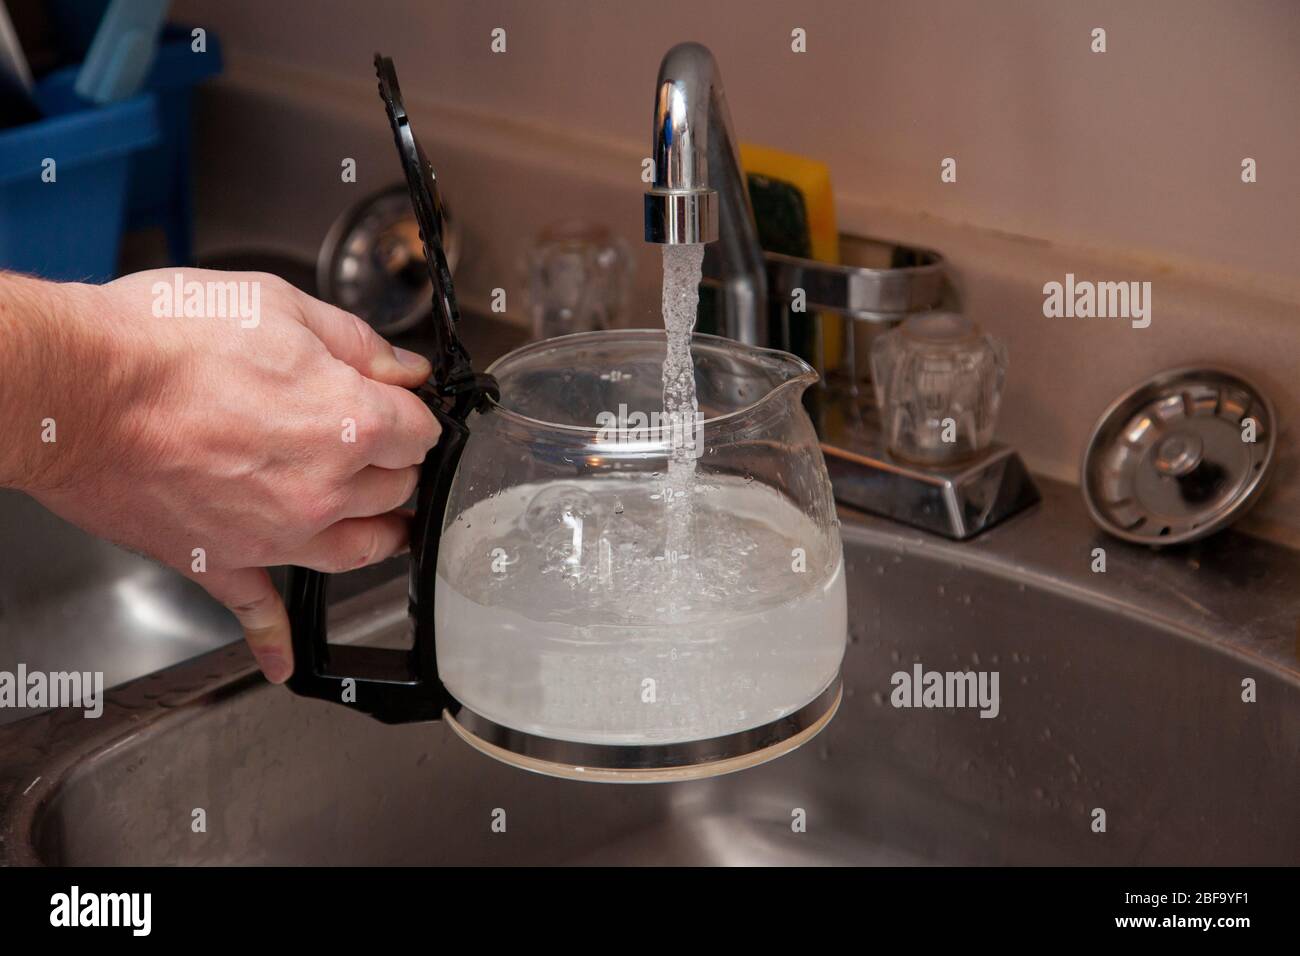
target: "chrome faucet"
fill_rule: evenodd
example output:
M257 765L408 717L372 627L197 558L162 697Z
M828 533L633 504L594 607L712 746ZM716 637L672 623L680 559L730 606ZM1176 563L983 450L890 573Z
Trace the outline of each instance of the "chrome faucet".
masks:
M957 539L968 538L1037 501L1040 496L1020 458L1012 448L995 443L980 454L951 467L914 465L890 455L876 409L859 407L855 347L859 327L874 334L916 313L938 308L952 290L944 280L945 263L937 253L880 241L841 236L841 255L870 250L854 264L825 263L762 250L718 67L710 50L697 43L682 43L669 50L662 60L656 85L653 138L654 181L644 198L645 240L659 244L705 244L704 278L721 291L722 334L749 345L789 349L791 329L783 323L776 331L769 326L769 292L786 322L790 322L789 297L797 292L806 305L806 322L819 323L817 312L835 312L845 321L850 387L812 392L813 416L838 501ZM821 339L820 325L814 324L814 341Z
M663 57L656 84L653 139L654 182L644 199L645 240L659 244L706 243L705 273L718 280L722 294L722 330L726 336L751 345L782 347L784 343L770 341L766 311L767 286L766 269L718 66L708 48L691 42L676 45Z

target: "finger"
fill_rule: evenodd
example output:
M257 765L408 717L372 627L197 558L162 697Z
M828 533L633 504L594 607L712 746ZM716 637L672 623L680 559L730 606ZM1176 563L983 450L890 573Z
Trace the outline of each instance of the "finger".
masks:
M343 519L382 515L401 507L412 497L418 484L420 468L415 466L399 469L389 469L371 466L364 469L351 479L345 490L345 499L339 515Z
M402 469L422 462L430 449L436 444L441 433L440 425L424 401L408 390L378 383L369 383L368 393L373 413L382 424L374 438L366 447L370 464L389 469Z
M245 638L262 672L271 683L282 685L293 673L293 656L289 620L282 601L266 570L261 568L248 568L231 571L209 572L193 576L213 597L233 612L243 629Z
M303 324L319 338L333 356L351 366L369 378L388 384L409 388L417 387L427 379L432 370L429 361L419 354L403 349L396 349L361 319L334 306L300 293L300 312Z
M315 536L289 556L285 562L327 573L338 573L374 564L405 551L409 543L409 513L391 512L387 514L363 518L350 518L337 522Z

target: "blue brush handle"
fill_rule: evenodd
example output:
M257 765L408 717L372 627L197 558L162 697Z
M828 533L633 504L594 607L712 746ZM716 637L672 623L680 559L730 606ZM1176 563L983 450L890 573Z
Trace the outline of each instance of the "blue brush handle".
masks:
M104 15L76 81L75 90L83 98L102 105L128 98L138 92L152 64L162 23L169 5L169 0L113 0Z

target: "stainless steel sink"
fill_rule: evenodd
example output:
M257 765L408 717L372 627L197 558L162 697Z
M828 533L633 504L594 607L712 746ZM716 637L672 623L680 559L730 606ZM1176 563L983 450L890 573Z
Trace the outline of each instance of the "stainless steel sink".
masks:
M0 728L0 862L77 864L412 863L827 863L1300 864L1300 672L1295 632L1300 618L1300 555L1232 532L1192 546L1156 553L1104 538L1088 522L1074 487L1043 481L1043 503L972 542L952 543L855 513L842 513L851 591L845 701L829 728L804 748L767 765L710 781L638 787L574 783L531 775L480 756L439 724L393 727L265 685L242 645L232 645L118 688L99 721L60 711ZM890 676L918 661L928 670L996 670L1000 676L1000 714L983 720L976 710L895 709ZM334 632L346 640L389 640L404 614L404 582L392 578L334 606ZM1091 573L1091 548L1107 548L1107 573ZM1244 678L1256 680L1257 703L1242 702ZM1094 807L1106 811L1106 832L1092 832ZM194 810L206 811L206 832L192 832ZM806 814L806 833L791 829L798 808ZM505 811L505 833L493 831L497 810Z
M30 671L103 671L105 688L169 667L242 637L234 617L208 597L199 586L155 563L96 538L59 519L25 495L0 488L0 671L14 673L20 662ZM28 710L0 707L0 725L31 716Z

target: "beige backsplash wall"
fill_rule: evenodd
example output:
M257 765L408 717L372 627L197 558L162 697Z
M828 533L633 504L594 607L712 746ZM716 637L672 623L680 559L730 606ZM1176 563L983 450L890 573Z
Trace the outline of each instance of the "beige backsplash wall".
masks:
M1073 481L1083 445L1097 414L1119 391L1154 371L1194 360L1240 368L1270 393L1283 419L1279 467L1255 525L1300 538L1294 423L1300 418L1300 194L1293 169L1300 152L1300 3L1253 3L788 3L402 3L380 0L362 4L180 0L175 16L219 33L228 55L227 76L204 93L200 134L199 248L204 251L261 246L311 258L331 220L344 205L400 177L368 61L376 47L395 56L412 115L467 239L458 288L471 304L504 287L511 315L523 317L521 256L540 227L564 214L605 222L630 242L639 266L631 325L658 322L657 253L640 242L640 159L648 150L653 81L659 57L675 41L691 37L711 45L723 69L733 118L741 138L813 155L831 164L842 228L937 247L954 266L968 311L1009 345L1012 365L999 435L1021 448L1034 469ZM1069 272L1088 279L1152 281L1152 326L1135 330L1122 320L1046 319L1041 286ZM938 164L948 155L958 159L958 183L941 184ZM1239 165L1245 155L1258 160L1260 182L1242 184ZM507 29L507 54L489 53L489 32L498 25ZM1087 51L1092 27L1107 28L1108 53ZM809 53L789 53L789 31L807 29ZM342 157L358 160L358 183L340 182Z

